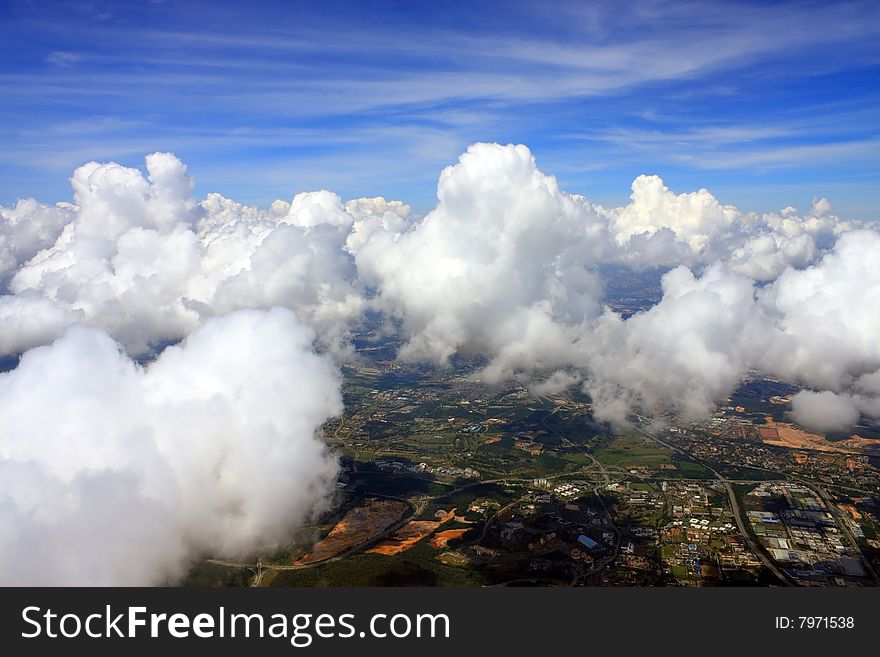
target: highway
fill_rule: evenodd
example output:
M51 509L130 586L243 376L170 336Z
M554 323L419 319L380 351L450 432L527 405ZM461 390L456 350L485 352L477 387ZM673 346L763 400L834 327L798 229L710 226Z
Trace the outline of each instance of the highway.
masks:
M821 498L838 525L842 528L843 533L851 547L859 556L863 567L866 571L873 579L876 585L880 585L880 581L876 572L872 567L869 561L864 555L855 538L851 532L846 521L841 517L837 508L830 499L825 490L818 486L802 482L806 486L814 490Z
M795 586L796 582L781 570L766 553L761 546L757 544L748 530L743 520L740 508L730 481L705 462L695 457L684 450L665 441L651 434L639 427L635 427L638 432L660 445L672 450L707 469L724 485L729 497L732 511L739 531L751 550L772 573L786 586Z

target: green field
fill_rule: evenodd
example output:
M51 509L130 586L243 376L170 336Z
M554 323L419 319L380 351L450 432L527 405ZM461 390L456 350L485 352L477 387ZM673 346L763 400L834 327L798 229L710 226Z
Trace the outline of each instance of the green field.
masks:
M662 464L672 462L673 452L641 436L635 435L619 435L613 437L610 443L597 449L594 454L595 458L605 465L614 465L623 467L634 466L640 466L657 467Z

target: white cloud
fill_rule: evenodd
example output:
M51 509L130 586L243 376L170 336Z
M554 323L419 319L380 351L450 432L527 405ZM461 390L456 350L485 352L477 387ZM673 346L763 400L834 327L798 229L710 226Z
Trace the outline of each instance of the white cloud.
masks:
M600 287L597 280L583 265L594 261L602 240L590 241L601 229L596 215L587 201L561 192L555 179L539 171L529 150L521 145L473 144L456 165L447 167L440 176L437 207L420 221L403 230L398 226L376 232L358 246L355 257L362 280L379 290L378 306L402 318L408 339L400 354L403 358L444 363L454 352L485 353L496 359L487 372L490 379L505 376L515 367L551 367L563 357L555 351L561 346L543 332L577 324L598 314Z
M90 163L77 169L71 180L77 205L42 206L31 200L1 211L0 272L5 270L11 292L28 303L4 298L0 305L36 315L22 318L15 335L2 335L0 348L12 353L55 337L74 319L106 328L134 354L182 337L209 317L243 307L290 306L318 330L320 340L339 354L346 353L348 329L368 305L363 288L378 290L374 306L403 318L408 340L401 356L443 363L455 352L488 354L494 361L485 374L498 379L519 368L552 368L569 364L558 344L572 341L571 332L600 315L601 284L594 272L601 263L622 263L635 267L686 265L697 270L721 259L730 270L762 281L775 279L787 266L804 267L816 261L852 225L834 216L827 201L819 199L809 216L799 218L790 207L777 214L750 215L718 202L707 190L675 195L657 176L641 176L635 181L630 205L606 209L560 190L555 178L540 171L526 146L476 144L439 178L437 207L424 218L411 217L406 204L377 198L347 202L328 191L302 193L262 211L213 194L197 204L185 166L174 155L157 153L147 157L147 175L115 164Z
M594 414L599 418L620 424L626 422L626 414L637 407L654 414L676 414L686 419L699 419L710 413L717 401L727 395L747 373L753 361L753 354L766 340L766 326L756 312L752 281L717 264L699 278L682 265L663 276L663 298L657 305L626 320L609 311L598 320L583 340L586 347L582 363L590 373L584 386L594 399Z
M795 316L814 306L775 310L770 297L821 259L825 268L838 258L872 263L872 255L831 252L838 238L856 227L835 217L826 199L817 199L809 215L800 218L792 208L760 216L720 204L706 189L684 194L673 194L657 176L641 176L634 182L631 203L618 209L593 206L587 199L561 191L554 177L541 173L527 147L475 144L439 177L437 207L421 220L373 229L369 235L358 233L355 258L362 281L378 290L377 306L401 318L407 340L400 357L443 364L455 353L482 355L490 361L479 376L494 382L519 370L548 371L574 367L589 373L584 385L599 401L596 414L621 421L633 406L695 418L706 415L753 368L785 372L796 380L824 385L816 371L807 376L784 365L803 358L792 325L816 323L816 330L829 330L829 323ZM664 298L657 307L626 320L610 312L601 313L601 286L595 272L602 263L624 263L632 267L676 267L664 278ZM870 307L871 275L863 271L841 272L840 285L854 296L844 315L857 317L856 306ZM852 358L834 361L843 373L858 373L856 363L873 359L866 344L850 343ZM848 237L839 243L844 250L860 239L868 250L875 232L868 230L868 238ZM771 281L782 275L778 283L760 292L754 281Z
M242 311L207 321L179 346L168 348L145 369L132 362L102 330L76 326L53 344L26 352L16 369L0 376L0 521L0 584L143 585L171 581L182 574L191 559L202 554L238 555L273 546L326 501L338 469L314 431L341 410L340 377L329 360L312 352L314 333L286 309Z
M532 382L529 387L530 390L534 395L545 396L557 394L570 388L580 382L582 378L579 374L562 370L557 370L541 382Z
M731 205L722 205L707 189L675 195L658 176L639 176L632 185L631 204L615 208L596 208L608 221L610 235L617 249L608 256L634 267L671 267L684 264L695 268L719 261L726 261L732 270L759 281L772 281L788 266L803 267L811 263L831 246L840 234L852 229L855 224L840 220L832 211L827 199L817 199L810 213L805 217L798 216L793 208L786 208L778 213L744 213Z
M34 335L25 330L40 319L24 317L18 334L0 341L6 351L18 351L60 334L63 316L108 329L132 353L146 353L153 345L182 338L207 318L239 308L283 306L295 309L305 320L320 329L320 339L332 349L345 350L348 322L360 315L363 300L357 288L353 258L343 249L354 217L347 213L339 198L328 192L298 194L290 204L278 201L267 212L249 208L212 193L201 205L192 196L192 183L183 164L173 155L157 153L146 157L147 178L138 171L113 164L90 163L76 170L72 180L78 210L66 213L67 222L57 239L19 268L8 286L15 295L43 301L19 307L22 312L47 312L51 306L56 321ZM44 220L45 213L31 213L32 223L55 225Z
M738 213L733 206L722 206L705 188L693 193L676 195L671 192L659 177L642 175L632 183L631 204L610 212L611 231L617 244L623 246L635 235L652 236L660 230L669 229L678 241L683 242L694 255L698 256L704 252L717 237L730 227Z
M46 57L46 61L50 64L62 67L68 67L74 65L82 60L82 56L72 52L64 51L53 51Z
M33 199L19 200L12 208L0 207L0 291L4 290L9 279L16 269L42 250L54 244L64 226L74 219L77 208L67 203L60 203L54 206L46 206Z
M23 294L0 296L0 354L16 354L36 346L47 344L63 333L65 329L83 318L82 312L65 308L37 294L28 292Z
M858 421L859 413L880 418L880 315L872 309L880 307L880 233L873 230L856 230L844 233L830 250L815 264L803 269L788 268L772 283L759 289L751 280L718 263L697 279L685 266L672 270L663 277L663 299L655 306L624 321L614 313L606 313L580 341L588 346L582 361L590 372L584 386L596 400L596 415L619 422L635 407L658 413L675 412L686 419L706 416L752 369L819 390L798 395L794 413L798 420L817 430L841 429Z
M822 432L839 431L851 428L858 421L860 414L858 409L851 396L846 394L836 394L830 391L815 392L803 389L792 398L792 415L796 422L810 429Z
M856 377L872 372L880 368L880 306L880 233L873 230L857 230L842 235L833 249L816 264L801 270L790 268L783 272L775 282L761 290L759 297L762 308L771 318L779 333L764 360L764 367L786 378L818 388L839 391L851 385Z

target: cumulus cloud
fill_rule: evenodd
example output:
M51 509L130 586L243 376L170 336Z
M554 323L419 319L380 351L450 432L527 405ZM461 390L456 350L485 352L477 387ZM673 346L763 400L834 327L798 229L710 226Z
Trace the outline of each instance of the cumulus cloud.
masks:
M630 204L615 208L595 207L608 225L609 237L613 247L605 257L637 268L687 266L695 268L721 261L728 263L731 270L759 281L772 281L788 266L800 268L810 264L831 247L839 235L853 228L853 223L844 221L833 214L830 203L824 198L814 200L811 210L805 217L798 216L794 208L788 207L777 213L745 213L731 205L722 205L706 188L690 193L676 194L667 188L660 177L643 175L633 181Z
M551 373L544 381L532 382L529 387L530 391L537 396L545 396L557 394L566 390L579 383L582 378L578 373L562 370L558 370Z
M728 271L719 264L698 278L683 265L669 272L662 278L663 298L657 305L626 320L608 310L591 328L582 363L590 373L584 386L594 399L594 413L597 418L625 424L626 414L637 408L658 415L675 414L689 421L709 414L717 401L728 394L748 372L758 351L768 338L762 315L756 311L753 284L748 278Z
M880 418L880 314L872 310L880 306L880 234L873 230L856 230L843 234L832 248L815 264L799 270L789 266L774 282L761 288L727 264L714 264L699 279L683 265L663 276L663 297L657 305L626 320L608 311L590 329L582 362L589 372L585 387L596 400L596 416L620 423L634 407L661 414L672 412L685 419L703 418L753 370L815 389L797 395L793 410L795 419L819 431L841 430L858 422L860 414Z
M242 311L207 321L178 346L167 348L152 364L142 368L127 357L119 344L98 328L74 326L54 343L24 353L17 368L0 376L0 520L0 582L7 585L30 584L146 585L167 582L181 575L191 559L202 554L239 555L275 544L324 503L338 467L314 432L325 421L341 411L340 377L333 363L311 350L315 334L289 310L277 308L266 311Z
M880 369L880 314L876 310L880 305L880 233L873 230L857 230L842 235L833 249L816 264L801 270L790 268L783 272L775 282L761 290L760 301L779 332L766 358L765 367L785 378L798 381L817 388L839 391L851 385L855 378Z
M800 269L812 263L833 247L839 236L858 227L856 223L842 220L831 211L831 206L826 198L814 199L810 212L805 216L798 216L794 208L788 207L777 213L745 214L739 223L742 227L737 237L728 246L729 255L722 253L721 258L729 260L733 269L758 281L772 281L788 267Z
M377 291L376 306L400 318L407 341L400 353L403 358L445 364L453 354L475 354L489 358L480 376L494 382L520 371L550 371L549 389L558 390L573 369L588 373L583 384L596 401L597 416L622 423L634 407L693 419L704 416L753 369L780 374L806 384L842 391L853 377L877 368L872 337L880 335L874 322L857 309L873 307L877 231L862 231L834 216L826 199L815 200L808 216L800 217L789 207L776 214L745 213L717 201L707 190L675 195L658 176L641 176L633 183L630 204L616 208L596 207L583 197L562 191L553 177L541 172L527 147L476 143L439 177L437 207L420 221L390 223L358 236L354 257L362 280ZM603 308L599 265L610 263L671 268L663 280L663 298L657 306L627 319ZM789 302L808 277L817 277L815 299ZM841 322L852 339L844 344L832 344ZM757 283L779 279L763 289Z
M400 353L403 358L444 364L453 353L488 354L494 359L485 376L496 381L518 367L545 368L564 362L564 339L556 340L545 331L558 332L598 315L601 287L596 276L583 265L597 261L595 250L602 241L589 239L601 229L589 203L561 191L555 178L540 172L530 151L524 146L475 144L439 177L437 208L402 232L377 231L356 249L355 258L362 280L378 290L377 306L402 319L408 340Z
M0 354L16 354L30 348L48 343L63 333L66 328L83 318L82 311L65 308L33 292L27 292L23 294L0 296Z
M346 210L353 218L351 231L346 241L346 251L356 255L360 249L375 237L379 239L383 237L393 239L409 227L411 207L399 201L387 201L381 197L355 199L347 202L345 206Z
M5 330L0 345L6 353L17 352L61 334L66 318L105 328L132 353L144 353L158 345L182 338L207 318L240 308L282 306L295 309L302 318L317 328L324 345L342 352L346 345L348 323L360 315L363 305L352 257L344 248L354 217L347 212L338 196L326 191L298 194L291 203L279 202L263 212L213 194L200 204L192 197L192 184L185 167L174 155L158 153L146 157L146 174L120 165L91 163L78 168L71 179L76 203L55 242L47 245L56 224L32 213L30 225L45 225L43 241L18 239L14 244L22 244L13 261L27 260L13 275L8 289L17 297L31 300L26 303L0 299L0 307L16 303L23 320L16 331Z
M641 176L633 183L630 204L617 208L597 207L584 197L562 191L554 177L541 172L528 148L521 145L475 144L439 177L437 207L425 217L412 217L406 204L377 198L345 202L329 191L305 192L260 210L213 193L198 204L185 166L174 155L158 153L146 157L146 173L117 165L90 163L76 170L71 180L76 203L47 207L28 200L1 212L0 269L9 281L10 296L0 299L0 349L12 354L58 336L73 320L104 327L133 354L182 338L207 318L243 307L289 306L316 329L323 344L341 356L348 351L348 330L369 306L402 318L407 339L402 358L445 363L453 353L489 355L491 362L485 375L496 380L520 369L551 369L569 364L568 347L582 326L601 315L602 289L597 267L605 263L622 263L635 268L687 266L698 272L720 261L731 271L759 281L774 280L788 267L803 268L818 261L852 225L835 217L825 199L816 200L808 217L798 217L790 207L777 214L753 215L719 203L706 189L676 195L656 176ZM11 307L22 320L13 326Z
M733 206L722 206L705 188L695 192L676 195L667 188L660 177L655 175L640 175L632 184L631 204L604 212L609 219L611 232L616 243L622 246L627 244L636 236L652 237L664 231L670 232L674 241L679 242L697 257L707 250L717 238L730 228L739 213Z
M859 420L860 413L851 395L845 394L836 394L830 391L817 392L808 390L802 390L793 397L791 412L793 417L796 422L808 428L822 432L839 431L851 428Z
M78 208L68 203L59 203L54 206L47 206L32 199L19 200L11 209L0 205L0 291L4 291L10 277L18 267L29 260L40 251L54 244L64 226L73 220Z

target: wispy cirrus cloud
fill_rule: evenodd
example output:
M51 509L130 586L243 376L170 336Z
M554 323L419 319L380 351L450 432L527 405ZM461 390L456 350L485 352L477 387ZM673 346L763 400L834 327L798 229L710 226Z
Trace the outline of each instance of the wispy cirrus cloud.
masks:
M82 60L82 56L72 52L62 51L53 51L46 56L46 62L53 65L64 67L68 67L74 65Z
M295 145L302 159L325 153L322 144L334 145L342 159L346 134L354 156L364 134L395 126L445 132L458 148L474 140L527 141L566 172L589 171L618 162L616 173L630 175L629 163L638 162L646 168L711 166L713 170L767 171L770 160L783 161L782 146L823 146L830 154L849 142L855 147L876 132L877 118L863 120L856 128L866 133L842 138L820 133L804 134L785 124L799 108L821 116L820 102L839 98L876 103L878 92L868 84L879 63L877 7L869 2L755 4L742 2L711 6L693 2L560 3L551 12L526 2L499 9L496 3L437 3L401 12L346 3L344 22L333 3L322 9L299 3L271 4L256 14L233 3L140 5L107 2L98 21L94 8L64 5L38 11L12 3L3 14L4 65L0 65L0 130L6 146L17 152L40 152L38 134L49 125L108 116L151 125L105 132L84 129L79 145L72 134L64 151L104 157L133 157L149 143L202 157L247 162L266 172ZM414 188L412 178L394 182L395 194L428 203L434 192L428 170ZM558 136L586 129L606 135L593 141L586 160L581 139L565 145ZM29 172L7 170L7 177L33 177L32 191L49 182L37 179L45 160L36 158ZM676 155L679 135L695 141L696 159ZM753 155L712 151L736 146L737 138L756 144ZM285 139L285 131L295 128L310 131L319 143ZM404 158L409 149L400 141L383 149L391 157ZM449 162L439 156L455 149L438 149L433 169ZM753 133L764 121L778 136ZM829 183L840 182L841 171L826 169ZM651 115L668 117L661 126L649 126ZM243 178L239 194L260 181ZM653 129L669 134L665 140L646 134ZM0 185L0 199L14 188Z

